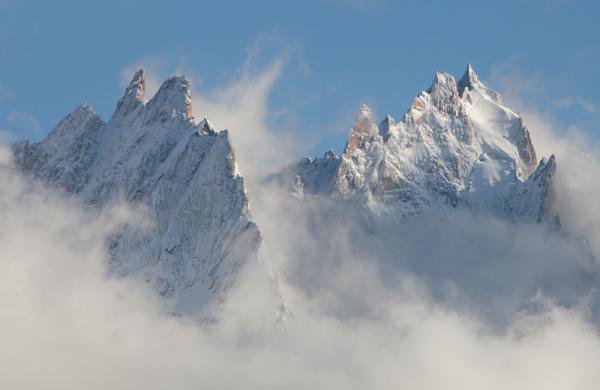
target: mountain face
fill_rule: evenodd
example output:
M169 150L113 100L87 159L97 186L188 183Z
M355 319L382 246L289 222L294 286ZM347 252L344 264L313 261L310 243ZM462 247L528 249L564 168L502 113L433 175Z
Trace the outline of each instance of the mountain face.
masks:
M374 122L370 108L362 105L341 157L328 151L323 158L306 158L284 171L296 196L321 194L330 196L341 201L355 202L377 213L402 219L415 214L434 211L445 207L464 208L477 213L486 213L524 222L537 222L550 217L548 203L551 192L551 184L556 165L554 156L538 162L529 132L520 116L503 105L499 94L483 85L469 64L464 75L458 82L449 74L437 73L430 88L416 97L402 119L397 123L389 114L379 125Z
M249 218L248 201L242 178L237 174L231 141L226 130L217 133L206 118L197 125L192 115L190 82L183 77L172 77L164 82L155 96L146 102L144 73L140 69L133 78L107 124L85 104L66 116L40 144L22 140L13 145L14 161L22 171L79 197L88 205L99 206L118 200L140 203L148 207L153 223L147 231L125 226L110 243L111 271L118 275L132 275L144 278L153 285L160 294L174 299L177 311L193 311L217 297L232 284L241 265L255 258L261 240L258 228Z

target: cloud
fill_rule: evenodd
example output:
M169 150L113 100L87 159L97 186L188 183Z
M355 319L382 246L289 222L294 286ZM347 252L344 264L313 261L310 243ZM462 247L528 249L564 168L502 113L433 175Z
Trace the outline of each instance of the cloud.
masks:
M22 126L24 130L29 131L36 133L41 133L43 129L41 125L34 116L26 113L18 112L12 112L9 113L7 118L10 123L18 126Z
M194 113L200 118L204 117L208 118L219 128L229 129L233 142L239 166L243 175L250 180L258 179L280 167L283 162L289 162L294 158L293 150L295 145L291 135L280 132L271 131L270 125L269 95L275 83L281 74L284 60L278 59L259 72L252 72L248 66L243 66L233 80L226 84L218 86L208 91L194 91Z
M198 388L293 389L387 389L391 387L422 389L448 388L448 384L463 389L551 389L594 388L600 379L595 362L600 358L599 339L582 310L561 307L539 295L535 301L536 309L516 317L503 333L492 332L478 319L435 302L410 278L397 274L395 280L385 280L385 274L378 271L373 258L354 257L344 241L330 241L344 236L338 231L318 242L320 246L331 242L343 261L337 268L318 268L313 271L321 274L317 291L290 282L286 291L296 314L284 323L272 322L272 308L255 304L260 286L247 269L245 281L230 293L221 316L211 324L199 324L165 314L161 305L143 285L131 280L106 278L104 241L121 222L135 222L135 214L119 204L92 215L72 200L24 181L12 171L5 157L0 168L0 288L2 330L0 344L7 353L0 354L2 388L95 389L194 389ZM323 252L319 258L302 259L299 252L294 261L308 260L312 267L336 252ZM248 312L261 320L247 321Z

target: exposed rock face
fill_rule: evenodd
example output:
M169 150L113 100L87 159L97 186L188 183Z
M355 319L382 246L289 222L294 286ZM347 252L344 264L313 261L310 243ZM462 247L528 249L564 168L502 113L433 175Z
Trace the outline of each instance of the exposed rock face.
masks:
M208 119L196 124L192 115L190 83L183 77L174 76L165 81L153 98L146 103L144 74L141 70L136 73L108 123L102 121L89 105L82 105L62 120L41 143L19 142L13 146L15 164L23 171L79 197L88 204L100 206L118 199L147 205L154 223L147 232L125 226L110 245L112 271L119 275L136 275L145 278L163 295L174 298L178 311L193 311L218 296L233 283L237 270L246 262L255 259L260 242L259 229L249 218L248 201L242 178L236 174L234 154L227 131L215 132Z
M397 124L389 115L378 125L374 122L371 111L366 105L360 108L356 124L352 129L342 156L329 163L327 170L322 167L322 159L305 159L288 170L299 178L297 184L310 189L309 193L326 194L343 201L358 201L374 212L402 218L418 213L446 207L463 207L476 212L482 212L524 221L540 221L548 209L548 198L555 165L554 157L542 161L536 170L537 158L529 132L518 115L503 105L499 94L482 84L470 65L458 83L450 74L437 73L430 88L416 97L402 119ZM331 174L329 170L337 165L335 173ZM306 185L318 181L320 186Z

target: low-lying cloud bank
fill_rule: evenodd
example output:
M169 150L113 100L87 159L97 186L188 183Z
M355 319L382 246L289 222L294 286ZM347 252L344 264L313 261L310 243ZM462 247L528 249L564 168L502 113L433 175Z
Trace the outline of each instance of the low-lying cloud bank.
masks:
M530 119L529 126L542 154L557 153L559 167L556 206L566 233L456 212L419 218L407 225L378 221L322 199L296 200L280 189L255 185L251 197L253 212L266 241L261 256L273 269L287 306L294 312L284 321L275 321L277 304L262 264L248 264L210 324L170 315L169 308L140 281L108 277L105 241L123 223L145 225L143 210L120 204L93 212L51 190L29 183L14 171L6 148L0 151L0 388L15 389L319 389L590 389L599 385L600 338L598 332L596 260L600 258L600 210L594 205L599 189L600 161L588 143L576 143L573 136L559 136L546 121ZM261 118L248 131L246 142L236 143L236 131L232 128L232 139L243 160L250 159L263 133L272 139ZM264 115L266 86L252 111ZM241 84L230 95L246 96ZM254 162L272 164L271 154ZM229 100L227 93L212 102ZM246 81L249 89L258 84ZM269 86L274 79L264 76Z
M187 319L172 317L141 282L106 277L105 239L123 222L141 223L138 213L120 204L92 215L73 200L66 200L52 191L26 183L5 161L0 169L0 296L2 300L0 343L0 385L13 389L158 389L233 388L260 389L292 388L305 389L344 388L350 389L404 387L419 389L455 388L468 389L556 389L593 388L600 380L595 362L600 358L600 342L586 299L563 306L544 296L542 281L547 281L550 295L563 298L584 297L587 291L578 291L579 270L589 270L581 251L580 243L534 227L507 225L503 222L453 214L435 224L422 220L409 227L379 225L368 232L338 215L331 204L309 204L312 212L290 206L283 196L271 209L274 215L286 209L272 224L279 226L277 238L267 225L266 238L279 244L267 246L273 267L279 271L281 290L295 314L284 322L274 322L274 305L269 299L262 266L251 263L213 323L200 325ZM490 307L499 318L510 318L500 329L490 325Z

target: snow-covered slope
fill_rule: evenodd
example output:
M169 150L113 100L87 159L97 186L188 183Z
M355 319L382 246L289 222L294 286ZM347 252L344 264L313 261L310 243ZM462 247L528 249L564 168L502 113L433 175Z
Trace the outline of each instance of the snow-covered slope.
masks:
M294 190L309 194L328 194L340 200L359 202L375 212L402 218L418 213L446 207L463 207L477 213L482 212L524 221L540 221L548 210L547 199L555 166L554 156L538 164L536 154L528 131L519 115L503 105L498 93L481 83L470 65L458 83L450 74L436 73L432 86L414 99L410 108L397 124L389 115L378 125L374 122L370 108L362 106L341 157L330 157L325 165L324 159L305 159L288 170L293 180Z
M256 226L249 218L247 197L242 178L236 174L234 154L227 131L215 132L208 119L196 124L192 115L190 82L183 77L174 76L166 80L152 99L146 102L144 72L140 70L136 73L108 123L104 123L89 105L82 105L66 116L41 143L18 142L13 147L16 165L23 171L81 197L87 204L100 206L114 200L125 200L147 205L154 223L147 232L125 226L110 244L111 270L118 275L134 275L146 278L162 295L174 298L177 310L192 311L217 297L232 284L238 269L243 263L255 259L261 236Z

